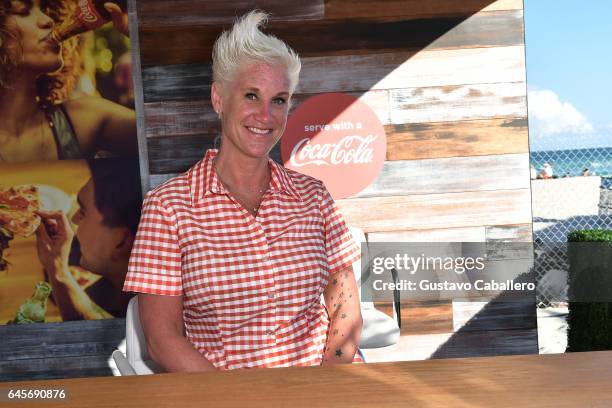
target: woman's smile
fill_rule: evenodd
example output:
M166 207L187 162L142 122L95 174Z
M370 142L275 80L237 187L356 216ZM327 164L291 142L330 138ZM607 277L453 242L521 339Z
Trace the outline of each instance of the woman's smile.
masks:
M272 133L272 129L268 129L253 127L247 127L247 128L249 131L258 135L267 135L271 133Z

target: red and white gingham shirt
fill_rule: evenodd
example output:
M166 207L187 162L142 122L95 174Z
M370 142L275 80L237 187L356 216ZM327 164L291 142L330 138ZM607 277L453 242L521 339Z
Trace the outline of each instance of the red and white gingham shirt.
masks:
M141 220L129 264L124 290L162 295L183 296L186 337L212 364L221 369L315 365L321 363L329 324L329 317L320 300L330 275L348 267L359 258L360 252L327 190L319 180L287 169L270 160L271 181L255 219L231 197L218 178L211 163L216 151L210 149L204 158L185 173L163 184L146 195Z

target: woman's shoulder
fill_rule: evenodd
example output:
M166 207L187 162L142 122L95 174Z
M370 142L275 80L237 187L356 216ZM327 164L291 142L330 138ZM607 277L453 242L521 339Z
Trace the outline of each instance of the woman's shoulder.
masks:
M92 96L82 96L64 101L62 104L71 117L77 119L82 116L90 117L94 114L101 117L100 112L104 112L113 109L115 104L112 102L100 97Z
M69 119L84 156L92 157L101 150L108 151L121 155L136 155L138 150L135 112L131 109L108 100L102 97L85 95L81 95L65 101L61 104Z
M77 97L63 101L62 103L68 110L73 111L88 110L92 108L103 108L110 109L120 105L116 104L116 103L99 96L89 95L82 95Z
M182 202L190 198L190 189L189 176L188 172L184 172L169 179L156 186L146 193L146 197L150 200L155 200L160 202L165 205L169 206L173 203Z
M293 185L300 194L305 193L309 195L322 192L326 190L324 183L322 180L316 178L285 167L282 167L286 173L289 179Z

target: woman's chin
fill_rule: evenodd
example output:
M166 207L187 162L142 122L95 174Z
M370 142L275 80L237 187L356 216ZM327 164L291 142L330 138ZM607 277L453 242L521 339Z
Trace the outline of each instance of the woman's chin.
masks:
M35 65L28 65L30 66L23 65L18 68L22 70L22 72L27 72L27 71L35 73L35 76L38 77L45 75L53 74L58 72L64 67L64 63L62 58L58 58L58 59L44 63L39 63Z
M264 144L262 145L252 146L250 150L251 156L256 157L268 157L269 154L273 147L268 144Z
M255 154L263 156L267 156L274 147L278 142L278 140L272 140L268 138L263 138L259 140L253 140L249 143L249 147L251 151Z
M51 69L50 73L55 73L59 71L64 67L64 63L63 58L60 57L56 63L54 64L52 69Z

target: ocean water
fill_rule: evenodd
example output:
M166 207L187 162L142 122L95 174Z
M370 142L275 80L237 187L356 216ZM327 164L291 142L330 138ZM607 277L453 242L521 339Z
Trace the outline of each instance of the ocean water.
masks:
M549 163L553 169L553 174L555 177L572 176L582 176L582 172L584 168L588 168L591 175L605 176L612 177L612 147L607 147L603 148L574 149L568 150L542 151L535 151L530 153L530 162L536 169L538 173L542 170L544 163Z

